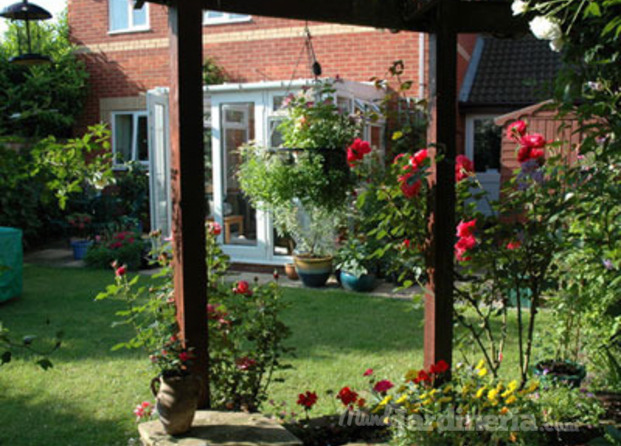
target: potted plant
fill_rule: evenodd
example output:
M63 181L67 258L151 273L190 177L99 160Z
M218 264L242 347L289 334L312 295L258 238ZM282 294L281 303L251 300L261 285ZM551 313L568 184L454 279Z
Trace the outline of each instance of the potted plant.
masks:
M67 223L69 224L71 232L73 238L70 243L73 250L73 256L75 260L80 260L84 258L88 249L92 245L92 241L89 238L90 231L92 223L92 218L89 214L83 213L72 213L67 218Z
M336 268L340 273L340 283L344 288L352 291L363 292L372 291L376 286L376 276L373 271L373 264L369 257L370 257L367 246L364 241L357 238L353 238L341 246L337 254L338 262Z
M272 213L276 230L282 235L290 235L295 242L294 260L297 272L305 285L315 287L324 285L331 273L336 231L344 217L349 195L353 190L357 177L350 171L370 149L369 144L355 138L359 131L361 120L357 117L346 115L335 105L333 84L328 83L317 83L314 87L305 89L299 95L290 95L285 102L287 113L279 127L283 137L283 148L269 150L253 145L242 147L242 163L238 174L241 188L255 207Z

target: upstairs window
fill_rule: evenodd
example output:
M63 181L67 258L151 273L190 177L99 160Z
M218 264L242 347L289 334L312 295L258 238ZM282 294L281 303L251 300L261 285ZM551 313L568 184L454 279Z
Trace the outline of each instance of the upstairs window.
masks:
M112 142L114 160L114 164L118 166L131 161L138 161L148 165L148 138L147 113L144 111L136 112L112 112L112 133L113 137Z
M134 0L109 0L109 32L116 32L139 31L148 30L148 6L146 3L139 9L134 9Z
M206 10L204 14L204 19L203 24L208 25L225 24L232 23L247 22L251 21L251 16L249 15L230 13L223 12L210 10Z

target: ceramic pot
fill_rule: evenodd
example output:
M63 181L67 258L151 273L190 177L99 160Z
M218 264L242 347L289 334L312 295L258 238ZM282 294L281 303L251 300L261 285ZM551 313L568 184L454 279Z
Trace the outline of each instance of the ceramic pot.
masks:
M195 375L184 375L182 376L172 376L166 377L162 376L154 378L151 383L151 389L153 394L156 398L156 408L161 422L167 434L172 435L180 435L190 430L197 408L200 390L200 381Z
M297 273L305 286L310 287L321 287L325 285L332 272L332 256L320 257L314 257L307 255L298 255L293 257Z
M344 288L351 291L362 292L368 292L373 290L376 286L376 276L373 274L363 274L362 276L358 277L345 271L341 271L340 278L341 283Z
M289 264L285 264L285 272L288 279L293 280L299 280L299 276L297 273L294 263L287 263Z

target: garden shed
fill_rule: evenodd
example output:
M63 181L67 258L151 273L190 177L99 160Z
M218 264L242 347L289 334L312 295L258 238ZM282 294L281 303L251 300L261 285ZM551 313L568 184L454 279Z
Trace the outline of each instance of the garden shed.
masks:
M237 172L240 159L238 149L244 144L253 141L258 145L267 149L281 147L281 140L278 125L286 111L282 106L285 98L316 82L330 82L335 90L333 101L343 113L350 114L371 112L380 116L379 102L384 96L384 92L371 84L335 79L312 80L299 79L291 81L278 81L247 83L228 83L204 87L205 196L206 220L218 222L222 227L221 241L225 252L234 262L245 263L282 265L291 261L285 241L278 237L269 214L254 209L240 190L237 177ZM170 170L168 127L165 123L168 116L168 88L158 88L147 92L150 140L150 158L151 228L160 229L165 234L170 234L172 217L172 203L170 195ZM381 119L364 124L362 138L370 142L373 149L383 157L385 150L384 121Z

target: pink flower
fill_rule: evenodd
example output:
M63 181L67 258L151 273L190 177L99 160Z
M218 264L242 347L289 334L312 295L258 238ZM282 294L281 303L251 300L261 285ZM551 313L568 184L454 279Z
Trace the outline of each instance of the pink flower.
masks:
M370 368L366 370L363 374L363 376L371 376L373 373L373 369Z
M518 120L509 125L507 129L507 138L512 140L517 141L523 136L527 128L527 124L522 120Z
M125 275L127 271L127 269L126 265L122 265L115 270L115 274L117 277L121 277Z
M208 226L208 230L209 234L214 235L216 236L221 234L222 230L222 229L221 225L217 222L209 222Z
M179 359L181 362L185 362L189 360L191 357L189 353L184 351L183 351L179 353Z
M240 294L250 296L252 295L252 291L250 289L249 283L246 281L241 280L243 281L239 281L233 291L236 294Z
M506 248L509 250L515 250L520 248L521 247L521 243L518 239L517 241L511 241L507 243Z
M463 155L459 155L456 157L455 172L456 178L456 182L459 182L468 177L474 172L474 164L470 159Z
M462 221L458 224L457 229L457 237L467 237L473 235L473 232L476 226L476 224L477 220L475 219L466 222Z
M469 235L463 237L459 239L455 245L455 251L456 257L458 261L466 261L471 260L471 257L466 255L467 252L476 246L476 240L473 235Z
M389 390L394 387L394 384L388 380L382 380L378 382L374 386L373 390L379 393L385 392Z

